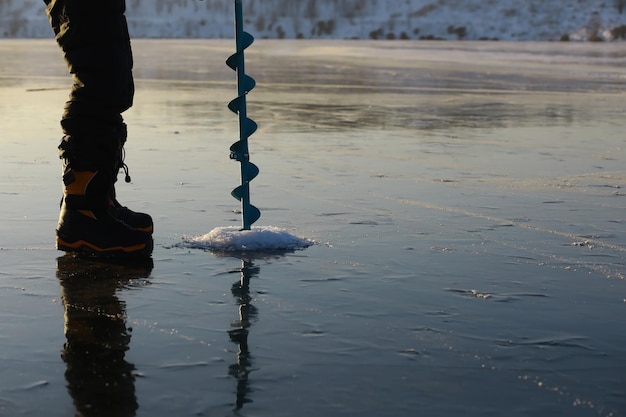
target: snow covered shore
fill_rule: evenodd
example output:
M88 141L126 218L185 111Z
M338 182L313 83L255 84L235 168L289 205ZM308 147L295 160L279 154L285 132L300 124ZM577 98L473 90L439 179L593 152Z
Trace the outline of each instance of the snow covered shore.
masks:
M521 2L513 0L243 0L247 30L259 38L412 39L462 39L471 40L486 39L536 41L558 40L564 37L574 40L611 40L616 36L612 29L626 24L626 0L526 0ZM233 0L127 0L127 15L131 32L134 38L232 38ZM43 0L0 0L0 37L11 38L49 37L51 33L45 17Z

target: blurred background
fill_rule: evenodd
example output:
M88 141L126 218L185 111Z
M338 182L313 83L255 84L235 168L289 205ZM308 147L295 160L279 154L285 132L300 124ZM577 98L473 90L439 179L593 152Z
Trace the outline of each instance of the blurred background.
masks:
M340 0L243 0L247 28L256 38L317 39L416 39L538 41L612 41L626 38L626 0ZM132 36L137 38L232 38L232 16L233 0L127 0L127 15ZM48 38L51 33L46 20L43 0L0 0L0 38Z

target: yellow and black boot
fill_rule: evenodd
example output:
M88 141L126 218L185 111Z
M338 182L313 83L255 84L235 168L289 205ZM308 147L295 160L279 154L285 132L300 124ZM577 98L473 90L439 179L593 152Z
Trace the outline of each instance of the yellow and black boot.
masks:
M66 161L63 178L64 188L64 195L57 230L56 247L60 250L98 256L149 256L153 248L152 236L148 233L135 229L112 215L109 195L114 176L110 169L76 169Z

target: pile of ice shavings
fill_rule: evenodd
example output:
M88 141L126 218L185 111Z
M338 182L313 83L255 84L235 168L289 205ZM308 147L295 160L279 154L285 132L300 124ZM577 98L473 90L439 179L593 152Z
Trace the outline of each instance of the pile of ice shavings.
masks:
M183 241L186 246L200 249L223 252L238 251L263 251L296 250L303 249L314 244L313 241L295 236L284 230L279 228L270 226L264 227L254 227L249 230L241 230L237 227L232 226L230 227L218 227L212 230L207 234L199 236L183 236Z

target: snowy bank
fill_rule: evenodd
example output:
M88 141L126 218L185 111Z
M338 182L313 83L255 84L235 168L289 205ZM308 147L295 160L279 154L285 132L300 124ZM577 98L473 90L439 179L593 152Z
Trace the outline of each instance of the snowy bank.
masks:
M259 38L416 39L462 39L473 40L484 39L542 41L562 39L583 40L591 39L609 40L615 37L611 30L626 24L626 0L581 0L564 2L552 0L528 0L523 2L511 0L287 0L243 0L247 30ZM127 15L133 38L232 38L233 0L127 0ZM44 5L41 0L0 0L0 37L49 37L51 33L45 18Z

